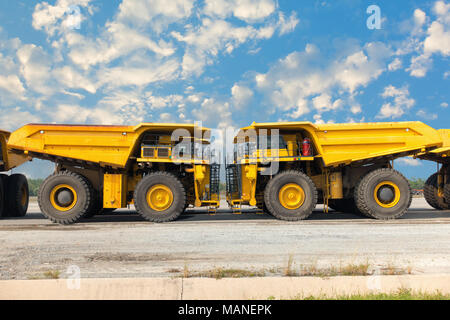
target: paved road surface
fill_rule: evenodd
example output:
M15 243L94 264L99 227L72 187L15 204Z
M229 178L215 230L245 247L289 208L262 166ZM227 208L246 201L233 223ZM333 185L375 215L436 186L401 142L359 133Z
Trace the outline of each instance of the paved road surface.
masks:
M277 220L266 214L257 214L251 210L244 210L243 214L236 215L223 208L214 216L200 210L189 210L176 223L156 224L144 221L132 211L122 210L107 216L98 216L71 226L61 226L50 222L42 216L36 203L31 203L28 216L21 218L9 218L0 220L0 279L22 279L41 278L46 271L61 271L61 277L65 277L68 266L75 265L80 268L82 277L135 277L176 276L186 268L190 272L222 267L256 270L283 270L291 256L294 269L301 266L312 265L318 268L327 268L338 265L369 263L375 269L397 268L415 273L450 273L450 211L437 211L430 208L423 199L414 199L413 204L407 215L401 219L389 222L372 220L352 215L332 212L325 214L318 208L309 220L298 222L286 222Z

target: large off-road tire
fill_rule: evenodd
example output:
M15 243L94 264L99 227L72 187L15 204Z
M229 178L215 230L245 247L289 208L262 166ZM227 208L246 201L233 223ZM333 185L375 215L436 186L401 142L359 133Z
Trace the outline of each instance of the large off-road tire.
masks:
M447 204L450 204L450 183L449 183L445 185L444 193L445 195L445 199Z
M345 199L330 199L329 202L328 206L334 210L339 212L346 213L356 214L357 215L369 217L371 217L361 212L356 205L354 198L349 198Z
M448 197L444 198L444 195L439 195L438 188L438 173L435 173L429 177L425 183L424 190L424 196L428 204L434 208L438 210L445 210L449 209L449 201L446 201L446 199L450 200Z
M171 174L166 172L154 172L144 177L138 184L134 192L134 202L137 212L146 220L159 223L172 221L177 219L184 210L186 203L186 193L182 184L178 178Z
M5 194L4 192L5 188L4 183L4 178L1 178L5 175L0 174L0 218L3 217L5 217Z
M38 201L41 211L47 218L56 223L65 224L71 224L76 222L81 218L91 209L92 203L92 190L90 184L87 179L80 175L69 171L65 171L60 173L49 176L43 183L40 188L38 197Z
M318 194L315 186L312 180L308 176L301 172L293 170L289 170L281 173L272 178L268 183L265 189L264 196L264 202L269 212L275 217L281 220L294 221L302 220L308 218L312 213L317 203Z
M9 217L24 217L27 213L29 201L29 189L27 179L24 175L20 174L14 174L8 177L5 191L6 201L6 211Z
M88 182L90 190L91 190L91 206L83 216L83 218L84 218L88 219L101 214L103 210L103 200L99 192L95 190L92 186L90 182Z
M399 218L405 214L409 208L412 200L411 188L407 179L399 172L393 169L383 168L370 172L361 178L355 189L354 196L357 208L363 213L376 219L383 220L387 220Z

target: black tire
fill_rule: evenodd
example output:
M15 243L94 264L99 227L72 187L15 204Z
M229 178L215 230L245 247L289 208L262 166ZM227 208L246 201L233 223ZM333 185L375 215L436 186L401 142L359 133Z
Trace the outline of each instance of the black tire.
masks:
M387 220L399 218L405 214L409 208L412 200L411 188L407 179L399 172L393 169L385 168L381 168L368 173L360 180L355 189L355 201L358 209L363 213L373 218L381 220ZM389 183L379 187L378 200L375 199L376 188L385 182ZM397 187L398 191L391 186L388 184L392 184ZM381 192L388 192L384 195L381 195ZM383 196L390 199L382 199ZM386 202L383 207L383 201Z
M137 212L145 219L149 221L158 223L174 221L179 217L184 210L186 203L186 192L180 180L170 173L164 172L154 172L144 177L138 184L134 192L134 202ZM167 208L161 206L161 210L157 210L151 207L147 201L147 194L151 189L151 188L161 184L164 188L169 189L172 195L172 201L169 200L167 204Z
M4 175L0 174L0 218L3 217L5 217L5 196L4 189L5 191L4 182Z
M102 213L103 207L103 200L100 195L98 191L94 190L90 182L88 182L89 187L91 191L91 199L92 199L90 208L87 211L82 217L88 219L93 217Z
M445 195L445 199L447 204L450 204L450 183L449 183L445 185L444 193Z
M269 212L275 217L281 220L292 221L304 220L311 215L317 203L318 195L317 190L312 180L308 176L301 172L293 170L289 170L281 173L272 178L268 183L265 189L264 196L264 202ZM279 195L282 188L287 186L289 184L293 184L298 186L304 191L304 199L302 204L298 207L291 209L282 205Z
M90 208L82 217L88 219L93 217L102 213L103 208L102 207L102 203L97 199L96 199L94 195L94 199L93 203Z
M53 222L61 224L71 224L76 222L84 216L91 208L93 199L92 198L92 190L87 179L80 175L69 171L65 171L60 173L49 176L43 183L40 188L38 198L39 207L44 215ZM64 207L64 204L58 204L56 199L57 195L56 192L53 196L53 204L51 199L52 193L58 186L65 194L63 195L72 194L72 199L68 201L71 205ZM76 195L75 196L69 189L60 187L62 185L67 185L75 191ZM60 205L61 209L68 208L63 211L56 207L52 204ZM74 198L76 196L76 201Z
M14 174L9 176L7 180L7 184L5 192L6 198L6 209L10 217L24 217L27 213L29 201L29 188L28 184L27 179L24 175L20 174Z
M429 177L425 183L424 190L424 196L428 204L434 208L438 210L448 210L449 208L449 201L445 201L446 199L450 200L446 195L445 199L438 194L438 173L435 173Z

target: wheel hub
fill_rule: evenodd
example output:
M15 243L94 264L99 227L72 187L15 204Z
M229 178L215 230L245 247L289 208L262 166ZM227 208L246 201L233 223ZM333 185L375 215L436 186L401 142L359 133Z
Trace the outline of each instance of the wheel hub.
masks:
M150 207L151 208L156 211L164 211L168 209L172 205L173 201L173 194L170 188L164 185L156 185L151 187L147 193L147 202Z
M395 196L395 193L393 189L389 187L383 187L379 189L378 195L379 199L383 202L385 203L389 203L393 201Z
M72 193L67 190L63 190L63 191L58 192L57 199L58 203L62 205L63 206L67 206L71 203L73 202L73 197Z
M279 194L279 200L282 206L287 209L294 210L302 206L305 200L305 193L302 187L294 183L292 183L284 186L280 189Z

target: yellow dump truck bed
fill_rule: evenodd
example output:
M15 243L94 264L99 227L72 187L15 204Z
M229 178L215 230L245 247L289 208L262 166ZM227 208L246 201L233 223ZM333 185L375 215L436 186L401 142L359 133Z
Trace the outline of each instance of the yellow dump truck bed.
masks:
M11 133L7 131L0 130L0 171L8 171L30 160L28 156L21 154L13 153L8 150L8 143Z
M316 125L309 122L280 122L278 123L254 123L250 126L241 130L279 129L280 133L284 131L298 131L303 130L310 136L317 152L316 156L321 157L325 166L335 166L360 161L365 161L381 157L392 156L397 157L417 154L439 148L443 146L443 140L442 133L432 128L421 122L397 122L375 123L331 124L326 124Z
M437 130L439 133L444 144L440 147L425 153L421 153L418 157L425 160L429 160L443 163L447 163L450 162L450 130L446 129L440 129L442 130Z
M193 124L179 124L143 123L136 126L111 126L89 125L65 125L43 124L32 124L26 125L10 134L8 142L8 148L13 152L17 154L22 154L24 153L37 158L52 159L63 158L83 161L116 168L124 168L134 149L140 147L137 145L142 133L151 131L158 132L172 132L178 129L184 130L184 135L182 131L179 136L193 135L196 128L203 134L210 129L197 127Z

